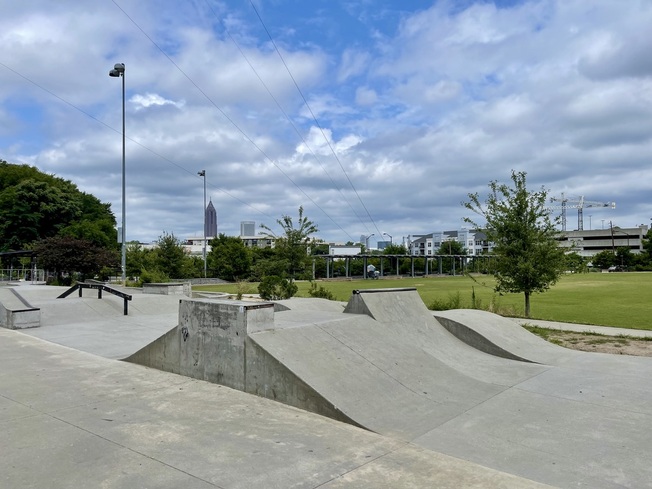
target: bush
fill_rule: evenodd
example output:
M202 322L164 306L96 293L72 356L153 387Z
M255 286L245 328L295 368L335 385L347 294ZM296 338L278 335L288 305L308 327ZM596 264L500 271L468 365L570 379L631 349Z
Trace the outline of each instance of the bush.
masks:
M297 293L298 289L297 285L293 283L293 282L278 276L266 276L261 282L258 287L258 291L261 298L265 300L278 300L291 298L293 296Z
M453 309L459 309L461 306L461 297L459 291L455 294L449 294L448 299L444 300L435 299L428 307L428 309L437 311L441 311Z
M317 289L317 285L315 282L311 282L311 286L309 292L309 296L317 298L322 298L330 300L335 300L333 293L320 285Z
M146 283L165 283L170 281L169 277L165 274L156 270L152 271L148 271L143 269L140 274L139 280L137 282L137 286L141 286Z

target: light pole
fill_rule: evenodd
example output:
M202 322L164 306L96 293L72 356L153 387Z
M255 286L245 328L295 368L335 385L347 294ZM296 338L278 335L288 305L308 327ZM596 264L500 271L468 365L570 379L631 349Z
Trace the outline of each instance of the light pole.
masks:
M203 237L203 251L204 273L204 279L207 275L206 256L206 238L207 240L206 233L206 170L202 170L197 174L203 178L203 191L204 189L203 197L203 226L204 230Z
M390 239L390 245L393 244L393 238L390 234L383 232L384 237L385 236L388 236Z
M121 277L123 286L126 286L126 192L125 177L126 173L125 156L125 67L124 63L116 63L113 68L109 73L109 77L118 77L122 78L122 210L121 225L122 229L121 238L121 265L122 273Z
M369 248L369 238L374 236L375 234L372 233L372 234L365 236L365 250L366 252Z

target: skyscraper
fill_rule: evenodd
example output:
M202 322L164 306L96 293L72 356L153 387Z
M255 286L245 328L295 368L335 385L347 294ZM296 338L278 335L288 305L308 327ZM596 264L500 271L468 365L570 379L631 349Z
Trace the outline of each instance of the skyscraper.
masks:
M205 236L208 238L213 238L217 236L217 211L210 200L205 211Z
M255 226L255 221L241 221L241 225L240 234L242 236L254 236L256 235Z

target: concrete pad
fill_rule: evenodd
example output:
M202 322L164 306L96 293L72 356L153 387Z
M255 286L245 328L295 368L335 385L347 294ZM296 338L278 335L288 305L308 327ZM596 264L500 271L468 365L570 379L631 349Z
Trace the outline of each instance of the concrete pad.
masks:
M41 309L41 328L25 330L25 333L56 343L109 358L122 359L127 357L152 342L175 326L178 320L179 296L147 295L137 290L124 289L133 296L129 304L129 315L123 316L123 299L104 292L101 300L97 298L97 291L84 289L82 298L75 295L60 299L56 298L69 287L55 287L40 285L26 285L19 287L18 292L32 304Z
M273 323L262 325L246 336L243 358L260 363L274 382L300 382L355 422L392 438L365 439L363 431L258 398L217 386L190 380L160 372L107 368L107 360L56 346L32 356L30 343L14 343L3 349L4 337L0 336L0 355L5 355L11 368L0 374L0 399L6 398L0 423L33 419L43 412L149 457L220 487L429 487L500 487L514 483L501 472L561 487L622 488L652 487L652 443L647 435L652 416L652 359L577 352L554 346L525 331L513 321L479 311L450 311L440 315L448 330L424 307L415 290L362 291L343 309L341 303L318 305L308 300L284 301L285 311L275 313ZM211 432L227 448L261 466L252 468L216 450ZM477 465L469 465L469 472L457 465L461 458L499 472L476 472ZM199 415L207 419L204 429L186 426L186 416L196 420ZM303 478L294 478L286 465L304 469ZM71 378L75 387L56 390ZM180 348L185 348L177 330L173 332ZM249 443L253 440L261 441L262 452ZM322 442L339 453L336 460ZM319 452L321 465L308 456ZM264 469L270 470L271 479L265 480ZM267 410L273 404L279 412Z
M358 488L459 487L539 488L543 485L378 435L338 422L220 386L76 351L9 330L0 330L0 358L9 360L0 377L0 429L3 435L0 445L0 486L10 488L46 487L53 489L76 487L129 488L138 487L177 488L281 488L354 487Z

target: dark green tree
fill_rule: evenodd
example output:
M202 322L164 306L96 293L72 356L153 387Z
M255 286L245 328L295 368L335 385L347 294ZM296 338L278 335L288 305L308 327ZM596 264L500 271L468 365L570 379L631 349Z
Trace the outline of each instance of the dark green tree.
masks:
M264 231L264 235L274 238L275 242L275 250L278 258L287 262L286 275L292 278L296 277L300 274L305 272L310 262L307 250L310 245L312 240L311 236L318 231L318 227L303 214L303 206L299 207L299 213L296 225L290 216L285 215L276 221L281 228L282 234L278 236L267 226L263 224L261 227Z
M0 248L7 249L20 249L37 240L55 236L61 229L81 216L81 210L79 202L75 201L74 196L53 185L31 179L29 179L3 190L0 195Z
M104 204L92 195L82 192L71 182L58 177L40 172L37 168L26 165L14 165L0 159L0 250L24 249L37 240L57 235L63 235L88 240L99 246L113 249L117 247L117 236L115 226L115 218L110 209L110 204Z
M496 279L496 292L523 293L525 302L525 316L530 317L530 298L533 293L546 291L557 282L564 271L565 260L563 251L559 248L557 238L559 234L551 217L547 201L547 191L543 187L537 192L529 192L526 185L526 173L513 171L511 176L513 187L493 181L489 183L490 192L486 201L482 203L477 193L467 195L470 201L461 203L465 208L484 218L485 223L479 225L472 219L467 217L463 220L478 229L484 229L489 240L495 244L492 252L496 257L493 263L492 272Z
M87 240L63 236L54 236L37 241L33 248L37 254L39 267L56 272L58 283L64 283L63 274L71 276L76 273L80 274L80 280L97 275L104 268L114 268L119 267L119 257L117 251L100 247Z
M234 281L247 279L250 275L252 262L251 252L245 245L241 239L237 237L230 237L220 233L218 237L214 238L210 243L211 249L207 256L208 268L213 272L215 276L223 280Z

